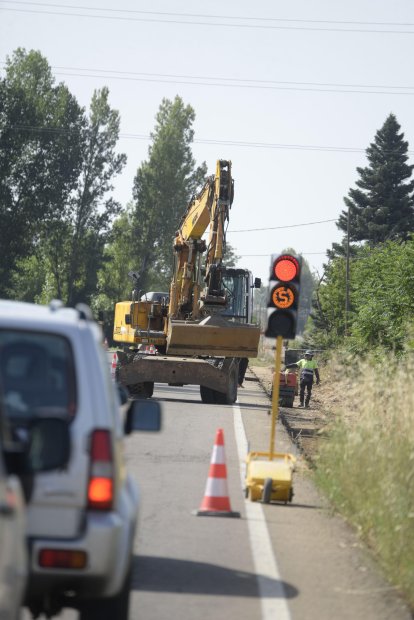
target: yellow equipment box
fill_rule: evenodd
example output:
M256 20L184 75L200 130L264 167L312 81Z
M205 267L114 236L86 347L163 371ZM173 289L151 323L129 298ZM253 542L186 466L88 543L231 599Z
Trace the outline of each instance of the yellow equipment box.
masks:
M295 467L296 459L292 454L278 453L276 452L271 455L266 452L251 452L247 455L246 488L246 496L252 501L262 500L265 504L272 501L291 502L293 495L292 478Z

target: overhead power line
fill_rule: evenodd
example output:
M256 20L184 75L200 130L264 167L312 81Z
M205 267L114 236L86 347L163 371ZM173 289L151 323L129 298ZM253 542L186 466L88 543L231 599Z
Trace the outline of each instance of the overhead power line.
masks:
M414 95L414 92L409 92L370 90L367 89L361 90L342 88L307 87L293 86L279 86L237 83L213 82L208 82L194 81L198 78L190 78L187 80L167 79L144 77L128 77L117 75L108 75L104 78L109 79L128 81L149 82L201 86L252 89L288 91L317 92L344 93L365 94L390 95ZM100 75L74 73L70 73L57 71L56 75L75 77L103 77ZM389 87L393 89L399 87ZM356 87L362 89L363 87Z
M194 139L193 143L226 146L255 148L280 149L307 151L332 152L353 153L365 153L367 148L330 146L274 143L257 142L226 140L200 139ZM27 131L49 133L54 134L65 133L69 133L72 131L65 128L55 127L47 127L23 125L14 125L10 129L16 131ZM130 139L148 141L152 139L150 135L144 134L120 133L118 139ZM414 151L407 150L407 153L414 154ZM387 154L393 154L390 150Z
M302 223L287 225L272 227L266 226L268 227L260 228L245 229L235 230L228 230L227 233L254 232L272 230L284 229L297 227L301 227L320 224L331 222L336 222L338 219L329 219L327 220L317 221Z
M156 15L156 17L134 17L131 13L127 16L111 14L105 15L94 13L79 13L73 12L11 8L3 5L0 10L22 13L56 15L67 17L75 17L134 22L144 22L217 27L251 29L302 31L335 32L369 33L386 34L414 34L414 30L393 30L366 28L361 28L366 22L336 22L304 20L286 20L297 23L322 24L326 25L331 24L353 25L358 27L347 28L306 26L302 25L277 25L266 23L243 23L208 21L196 21L192 19L182 19L186 14L165 14L149 12L145 15ZM108 9L87 7L39 3L35 6L69 9L77 8L75 10L108 12ZM232 19L228 16L211 16L194 15L198 19ZM9 0L0 0L0 4L18 4ZM32 6L36 3L20 2L26 5ZM165 19L163 15L178 18L174 19ZM247 21L245 17L235 18L236 19ZM410 27L412 24L404 25L400 27ZM111 11L121 12L120 10L112 9ZM263 18L265 22L271 20ZM379 22L374 25L383 25Z
M211 76L206 76L178 74L170 74L128 71L90 68L57 66L51 66L52 69L57 70L92 72L101 73L105 75L109 74L111 75L116 74L128 76L151 77L159 77L171 79L177 79L204 80L222 82L228 82L258 84L308 86L346 88L373 88L396 89L410 89L414 90L414 86L400 85L391 85L340 83L308 82L272 80L266 79ZM6 62L0 62L4 66Z
M180 84L198 86L270 90L341 93L368 94L414 96L414 86L388 85L374 85L308 82L265 80L242 78L182 75L123 71L98 69L51 66L57 76L107 79L155 83ZM7 62L0 62L0 66L6 66ZM385 89L383 90L371 90L373 89Z
M194 85L267 90L283 90L343 93L394 95L414 95L414 86L363 84L351 84L266 80L244 78L183 75L139 72L73 67L52 66L51 68L55 71L55 75L71 77L102 78L129 81L149 82ZM7 62L0 62L0 66L6 66ZM369 89L388 89L379 91Z
M72 67L52 66L55 74L61 76L99 78L103 77L116 80L153 82L202 86L211 86L237 88L271 90L286 90L367 94L406 95L414 95L414 86L352 84L309 82L264 80L245 78L202 76L169 74L142 72L133 72L113 70ZM0 64L6 66L5 61ZM369 90L371 89L385 89L383 90Z
M38 2L18 0L0 0L9 4L29 5L42 6L58 8L64 8L99 11L114 13L136 14L185 17L213 19L233 19L248 21L261 21L291 23L312 23L325 24L348 25L390 26L394 26L405 27L414 26L414 23L400 22L374 22L370 21L330 20L300 19L261 17L226 15L200 14L173 12L149 11L141 10L102 8L51 3Z

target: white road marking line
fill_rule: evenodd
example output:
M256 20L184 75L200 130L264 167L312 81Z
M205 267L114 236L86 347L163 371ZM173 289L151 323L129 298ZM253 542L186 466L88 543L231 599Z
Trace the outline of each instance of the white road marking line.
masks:
M245 501L245 508L252 554L261 600L262 620L291 620L286 595L273 551L265 517L262 506L259 502ZM240 409L237 405L233 405L235 434L239 460L242 487L244 490L245 484L246 465L245 460L248 449L248 444Z

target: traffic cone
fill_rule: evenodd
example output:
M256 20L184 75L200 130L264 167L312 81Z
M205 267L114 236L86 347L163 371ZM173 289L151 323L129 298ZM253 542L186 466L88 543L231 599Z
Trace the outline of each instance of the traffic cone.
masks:
M218 429L216 433L216 437L211 459L210 467L204 497L200 506L199 510L193 513L198 516L211 516L240 517L240 513L231 511L227 485L227 470L225 461L224 440L223 429Z
M111 367L111 374L113 378L115 378L117 365L118 358L116 353L114 353L112 358Z

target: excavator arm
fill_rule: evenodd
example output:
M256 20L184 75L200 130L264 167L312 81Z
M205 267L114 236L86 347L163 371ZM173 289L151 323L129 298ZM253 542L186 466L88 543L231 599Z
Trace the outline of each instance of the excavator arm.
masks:
M190 203L182 219L174 241L174 272L170 293L170 317L175 319L198 318L203 315L202 308L209 305L225 305L226 301L222 284L222 261L225 243L225 225L229 218L229 212L233 199L233 180L231 176L231 161L219 160L216 166L216 174L209 176L200 192ZM202 238L209 226L209 232L207 244ZM201 255L206 252L205 264L201 265ZM205 286L201 287L204 279Z
M208 178L200 193L190 202L184 215L174 241L174 271L170 292L170 302L167 326L167 353L186 355L208 355L228 357L248 357L257 355L259 336L259 329L256 325L238 323L227 319L222 313L228 303L222 278L226 271L223 265L223 255L225 247L225 231L233 198L234 190L230 161L217 160L216 174ZM209 227L207 244L202 238ZM204 251L207 255L203 264L201 258Z

